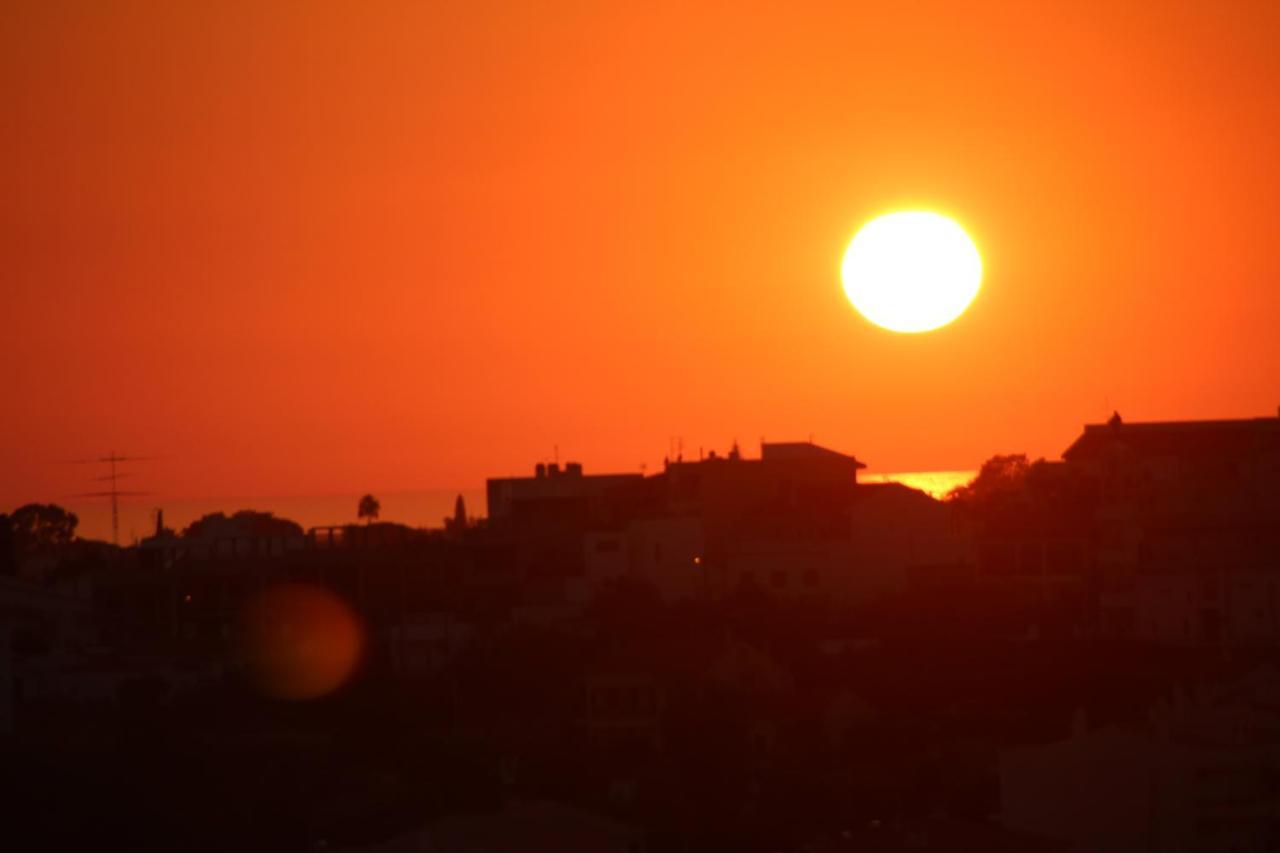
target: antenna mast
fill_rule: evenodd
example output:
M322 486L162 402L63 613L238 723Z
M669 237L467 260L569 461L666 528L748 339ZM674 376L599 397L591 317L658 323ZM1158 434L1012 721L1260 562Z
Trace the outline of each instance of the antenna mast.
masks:
M118 480L129 475L127 472L120 472L117 467L117 463L131 461L148 461L156 457L140 456L134 457L117 455L113 449L107 456L94 459L77 460L84 463L106 463L110 466L108 475L93 478L94 480L109 483L109 489L105 491L82 493L73 497L109 497L111 501L112 527L113 544L119 546L119 497L124 496L142 496L150 493L141 491L123 491L119 489Z

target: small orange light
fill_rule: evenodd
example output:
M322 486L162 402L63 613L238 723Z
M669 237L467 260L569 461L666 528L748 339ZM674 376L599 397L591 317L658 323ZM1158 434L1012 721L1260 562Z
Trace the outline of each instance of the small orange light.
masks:
M695 556L693 559L694 564L700 566L702 563L702 556Z
M191 603L192 599L192 598L191 594L186 594L183 599L184 603Z

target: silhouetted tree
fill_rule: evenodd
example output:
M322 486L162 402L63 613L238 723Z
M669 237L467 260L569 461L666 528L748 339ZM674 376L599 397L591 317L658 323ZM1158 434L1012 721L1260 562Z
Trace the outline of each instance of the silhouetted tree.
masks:
M955 487L946 498L964 508L979 511L990 508L1021 492L1033 465L1025 454L994 455L984 463L975 479L966 485Z
M47 553L69 544L74 540L78 517L74 514L55 504L33 504L19 507L10 517L15 548L20 557L38 553Z
M366 494L360 500L358 506L358 518L363 519L370 523L378 519L380 511L380 503L372 494Z
M468 522L465 503L464 499L462 495L458 495L455 501L454 511L452 516L444 518L444 524L446 531L454 535L460 535L468 528Z
M25 576L32 580L47 581L56 573L56 567L72 555L78 517L56 504L33 504L21 506L0 523L0 573Z
M58 550L56 565L46 571L41 579L45 581L55 581L79 577L100 575L109 568L113 555L118 554L120 549L112 544L88 540L81 538Z
M272 537L299 537L304 535L303 528L296 522L275 516L271 513L251 510L241 510L229 516L221 512L209 513L194 521L184 529L182 536L186 538L199 539L229 535L249 536L265 538Z

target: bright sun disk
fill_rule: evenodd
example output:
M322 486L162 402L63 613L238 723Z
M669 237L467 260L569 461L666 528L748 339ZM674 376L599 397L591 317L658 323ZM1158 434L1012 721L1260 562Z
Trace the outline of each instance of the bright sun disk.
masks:
M844 255L841 272L846 295L857 310L872 323L892 331L916 333L938 329L959 317L977 295L982 277L982 262L974 243L957 223L942 215L924 211L907 211L887 214L874 219L857 232Z

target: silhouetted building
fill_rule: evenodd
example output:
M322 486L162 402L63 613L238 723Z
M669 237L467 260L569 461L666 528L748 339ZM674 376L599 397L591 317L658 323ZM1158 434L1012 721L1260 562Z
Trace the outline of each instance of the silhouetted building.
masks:
M1018 489L992 498L969 512L971 558L980 595L988 606L1005 614L1008 630L1025 638L1051 633L1079 633L1094 617L1092 603L1095 592L1093 542L1096 508L1087 479L1066 463L1041 461L1031 465Z
M53 587L7 577L0 577L0 733L12 731L24 703L68 692L68 672L79 664L82 651L96 642L96 627L92 619L90 595L92 587L86 582L65 584Z
M579 463L571 462L564 466L538 463L533 477L495 478L487 480L488 523L475 542L474 582L489 585L509 600L511 615L522 623L547 624L568 620L580 613L587 599L583 542L589 531L608 525L619 495L644 481L642 473L587 475Z
M1280 841L1280 809L1276 797L1276 781L1280 776L1280 677L1266 668L1236 681L1187 693L1181 689L1156 704L1142 723L1090 728L1083 712L1077 712L1072 734L1062 741L1006 751L1000 756L1001 816L1006 827L1071 843L1073 850L1108 851L1272 851Z
M475 626L450 611L435 612L415 612L407 614L387 629L387 639L393 667L399 675L410 677L430 675L442 669L469 645L475 632Z
M955 560L960 556L945 507L926 495L897 484L858 485L856 472L866 466L855 458L809 443L763 443L759 459L746 459L737 451L696 461L669 461L664 471L639 483L606 528L593 530L585 539L587 577L596 583L627 574L655 585L667 600L722 597L742 587L755 587L783 597L817 597L846 602L868 599L902 587L907 566Z
M1093 487L1093 514L1087 529L1097 581L1100 627L1106 633L1129 634L1150 642L1183 645L1280 642L1276 596L1280 570L1280 418L1144 423L1125 423L1117 413L1105 424L1087 425L1082 434L1063 454L1066 468Z
M1064 461L1097 481L1102 509L1123 518L1132 514L1248 515L1280 509L1280 417L1226 420L1128 423L1115 414L1107 423L1086 425L1082 434L1063 453ZM1121 540L1114 544L1119 547L1129 544Z
M522 526L582 526L603 515L606 496L618 487L641 480L642 474L620 474L586 475L580 463L570 462L563 467L556 463L536 465L534 477L490 478L487 482L487 500L488 518L492 524L512 524Z
M1134 633L1143 640L1174 645L1198 645L1226 643L1237 645L1280 643L1280 526L1247 519L1234 520L1206 518L1200 521L1152 518L1141 525L1138 555L1130 583L1133 593Z
M598 663L587 675L584 693L584 708L579 723L589 744L596 749L632 755L659 751L662 747L662 720L664 693L661 680L642 665L627 666L615 660L606 665Z

